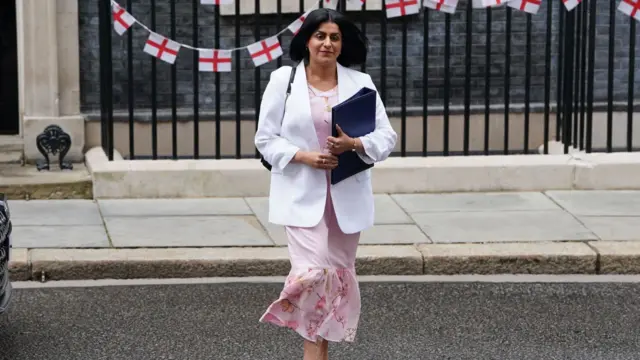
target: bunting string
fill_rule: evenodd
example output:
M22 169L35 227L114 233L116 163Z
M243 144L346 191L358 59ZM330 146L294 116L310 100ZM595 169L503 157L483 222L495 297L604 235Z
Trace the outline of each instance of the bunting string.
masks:
M122 37L135 23L150 34L144 45L143 51L167 63L174 64L182 47L199 52L199 70L206 72L231 72L232 52L244 50L248 51L256 68L283 55L283 51L278 38L287 31L295 35L299 30L308 14L319 7L321 1L325 8L337 9L338 0L318 0L300 16L285 28L270 37L242 47L223 49L202 48L181 43L157 33L139 21L115 0L111 0L113 27L116 33ZM387 18L392 18L419 14L422 7L446 13L455 13L459 0L421 0L402 0L385 0L384 4ZM472 2L472 8L481 8L506 6L532 14L537 14L543 0L467 0ZM640 22L640 0L620 0L617 10ZM215 6L232 4L234 0L200 0L201 4ZM572 10L584 0L561 0L568 11ZM361 6L366 0L347 0L348 2Z
M121 26L125 27L124 31L120 32L116 29L116 31L119 35L123 35L125 31L129 29L134 23L136 24L150 33L157 33L136 19L122 7L118 4L116 0L111 0L113 10L114 26L119 23ZM179 43L180 47L189 49L195 51L208 51L212 48L203 48L195 47L187 44ZM318 0L314 5L309 8L301 17L305 16L312 11L318 8L320 1L327 1L325 0ZM215 4L228 4L223 0L200 0L202 4L214 4L214 1L219 1ZM283 29L271 37L278 37L288 31L290 26L284 29ZM233 52L246 49L248 46L226 49L225 50ZM123 20L127 16L126 25L122 24L119 20ZM304 20L299 23L301 25ZM164 38L164 36L160 35Z

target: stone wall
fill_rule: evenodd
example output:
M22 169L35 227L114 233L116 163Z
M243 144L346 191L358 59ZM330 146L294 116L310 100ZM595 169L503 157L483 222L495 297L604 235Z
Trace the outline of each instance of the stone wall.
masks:
M381 20L384 15L381 11L350 12L352 18L358 22L366 21L366 34L370 40L370 52L366 68L381 91L380 58L382 51L387 51L386 103L389 108L399 107L401 96L401 68L402 20L390 19L386 26L386 49L381 46ZM254 109L255 97L265 89L270 73L280 64L290 64L287 47L292 36L287 31L281 38L285 54L280 60L262 66L256 71L246 50L237 51L232 56L240 58L240 86L235 85L236 72L220 74L221 113L236 112L235 93L240 90L240 108L250 112ZM99 79L100 71L97 0L79 1L82 112L94 112L100 110ZM538 14L532 17L531 102L544 101L545 52L547 5L553 5L553 19L551 81L551 100L555 101L557 82L559 1L545 1ZM429 68L427 86L429 107L442 107L444 95L444 61L445 17L442 12L428 11ZM408 33L407 106L412 107L423 107L423 42L425 38L423 14L408 17ZM462 105L464 100L465 66L466 1L462 0L451 20L451 105ZM485 93L486 10L473 9L471 83L471 103L484 105ZM512 104L524 102L525 66L526 13L514 10L512 18L511 41L511 86L509 93ZM493 104L504 105L505 39L505 7L492 10L491 85L490 97ZM133 87L136 110L151 107L151 57L142 51L148 33L136 25L133 30ZM609 6L618 6L616 1L598 1L597 46L596 50L595 99L598 103L607 100L608 39ZM616 10L616 49L614 95L616 101L626 101L628 86L628 61L629 17ZM128 106L127 37L113 33L114 106L115 110L125 110ZM222 15L220 19L220 48L236 48L235 25L236 18L240 21L240 47L255 42L254 27L255 16L250 15L236 16ZM198 54L183 47L177 60L177 106L188 110L193 107L193 57ZM192 0L176 0L177 18L176 41L192 45ZM198 5L199 47L214 47L214 15L212 6ZM171 108L171 65L157 61L157 104L160 109ZM215 110L215 75L211 73L199 73L200 108L204 111ZM286 27L298 15L284 14L277 26L277 15L260 16L260 39L265 38ZM170 0L156 0L157 32L170 37ZM134 1L133 15L147 26L151 25L150 0ZM636 74L635 93L640 95L640 70ZM259 90L255 86L256 74L260 79ZM125 0L119 0L124 7Z

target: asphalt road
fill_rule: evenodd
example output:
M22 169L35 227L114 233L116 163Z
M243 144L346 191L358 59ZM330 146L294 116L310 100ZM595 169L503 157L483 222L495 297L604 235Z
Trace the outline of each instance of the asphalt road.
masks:
M352 360L435 359L465 360L504 359L525 360L578 359L593 360L640 359L640 283L501 283L445 282L399 283L373 282L361 284L364 311L356 343L331 346L330 359ZM290 331L257 322L268 303L279 294L280 283L215 283L211 284L142 285L58 288L17 288L10 313L0 319L0 360L92 360L229 359L272 360L301 359L301 340Z

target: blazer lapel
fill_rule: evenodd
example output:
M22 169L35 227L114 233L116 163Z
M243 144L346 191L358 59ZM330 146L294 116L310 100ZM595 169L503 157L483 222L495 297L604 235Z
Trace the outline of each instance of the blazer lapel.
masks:
M297 68L291 90L290 101L292 101L290 109L294 109L295 113L291 118L292 121L300 122L300 126L304 131L304 136L308 143L312 145L311 148L320 149L311 113L311 108L308 90L308 85L304 63L301 61Z
M339 103L343 102L356 93L360 88L356 82L352 78L350 73L350 69L343 66L338 63L337 65L338 79L338 95Z

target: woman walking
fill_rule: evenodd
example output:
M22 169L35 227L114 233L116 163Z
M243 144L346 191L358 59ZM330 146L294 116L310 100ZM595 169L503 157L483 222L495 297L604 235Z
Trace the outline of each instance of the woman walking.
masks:
M257 148L272 168L269 201L269 222L285 226L291 263L291 269L279 298L270 306L260 320L292 329L304 338L304 359L328 359L328 342L354 341L359 321L361 305L359 289L355 271L355 257L361 231L374 225L374 205L370 170L363 171L335 185L329 183L330 170L337 166L338 155L346 151L356 151L360 158L370 164L385 160L395 147L397 136L390 124L380 97L376 101L376 130L366 136L353 138L338 128L338 137L331 136L331 107L349 98L363 87L376 89L370 76L347 67L364 63L367 55L367 40L355 25L339 12L328 9L319 9L310 13L291 42L290 58L300 64L294 67L285 66L273 71L263 96L255 142ZM290 97L287 90L291 79Z

